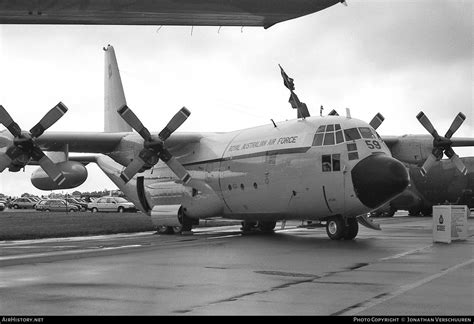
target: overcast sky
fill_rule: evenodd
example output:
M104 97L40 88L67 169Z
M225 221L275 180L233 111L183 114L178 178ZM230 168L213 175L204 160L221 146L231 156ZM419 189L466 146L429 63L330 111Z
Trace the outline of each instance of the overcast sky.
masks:
M408 0L404 1L372 0L348 0L348 7L337 5L311 15L275 25L269 29L250 27L219 27L92 26L0 25L0 102L23 129L30 129L56 102L63 101L70 110L50 130L58 131L103 131L103 74L104 54L101 47L112 44L115 49L128 104L151 131L160 131L177 110L185 105L193 113L178 131L229 131L269 123L271 118L277 121L295 118L296 113L288 104L288 90L283 86L278 64L295 80L296 91L301 101L307 103L311 115L318 115L320 104L325 107L324 114L335 108L342 114L348 106L353 117L369 121L379 111L387 118L377 131L382 135L427 134L415 117L420 110L424 111L440 133L444 134L459 111L468 118L454 136L474 136L473 89L473 4L467 0ZM35 189L29 179L34 167L27 167L25 172L16 173L3 172L0 176L0 193L19 195L24 192L49 194ZM76 190L87 191L116 187L96 166L88 166L89 179ZM459 156L474 156L472 148L455 148Z

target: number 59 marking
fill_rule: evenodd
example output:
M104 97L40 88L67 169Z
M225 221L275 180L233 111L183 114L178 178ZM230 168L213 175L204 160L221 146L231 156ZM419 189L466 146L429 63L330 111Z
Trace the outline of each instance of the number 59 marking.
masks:
M381 149L381 146L379 142L375 140L371 141L370 140L366 140L365 142L369 149Z

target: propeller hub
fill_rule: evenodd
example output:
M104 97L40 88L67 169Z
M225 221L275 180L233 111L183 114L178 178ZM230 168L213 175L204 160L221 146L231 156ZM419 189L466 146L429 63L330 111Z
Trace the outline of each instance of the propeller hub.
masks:
M452 146L452 142L449 138L443 137L440 136L439 138L435 138L433 141L433 147L437 147L439 148L446 149Z

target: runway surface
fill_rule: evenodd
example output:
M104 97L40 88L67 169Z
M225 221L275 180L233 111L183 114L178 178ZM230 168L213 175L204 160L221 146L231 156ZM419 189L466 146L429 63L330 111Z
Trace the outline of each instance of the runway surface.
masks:
M286 230L278 230L272 235L240 235L239 226L198 228L193 235L159 235L152 232L90 237L0 242L0 313L11 315L470 315L474 314L474 218L469 218L469 239L448 244L432 242L432 218L400 216L374 220L382 225L382 232L361 228L355 241L333 241L328 238L324 228L306 229L297 227L298 222L288 222Z

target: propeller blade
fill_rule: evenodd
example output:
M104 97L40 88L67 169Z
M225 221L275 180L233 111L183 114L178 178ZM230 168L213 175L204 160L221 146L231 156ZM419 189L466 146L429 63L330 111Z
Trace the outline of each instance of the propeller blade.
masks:
M117 111L122 118L135 130L140 134L145 141L147 141L151 140L151 135L147 128L143 125L139 119L135 114L127 105L123 105L122 107L117 110Z
M467 168L465 165L459 157L454 151L451 147L447 149L444 152L449 159L453 162L458 170L464 175L468 174L467 173Z
M369 124L376 130L382 123L384 120L383 114L377 113L373 118Z
M2 171L9 166L12 160L11 159L6 153L0 153L0 172L4 172Z
M430 154L424 163L420 170L423 176L427 176L426 175L429 170L437 160L436 156L432 153L433 154Z
M439 138L439 135L432 124L431 123L426 115L421 111L416 117L422 125L435 139Z
M18 124L14 122L10 115L2 105L0 105L0 123L2 123L10 132L13 136L17 137L21 135L21 129Z
M120 176L122 180L126 183L131 180L146 163L145 162L141 157L137 156L132 161L122 172Z
M459 171L464 175L468 174L467 173L467 168L463 162L462 161L457 154L456 154L451 157L451 160Z
M167 164L167 165L184 184L188 183L191 179L191 177L187 170L184 168L180 162L176 160L166 148L164 148L160 155L160 159Z
M68 108L61 102L59 103L44 115L44 116L30 131L32 137L38 137L43 134L43 132L53 125L55 123L67 112Z
M47 156L44 153L40 148L35 146L32 151L32 157L38 161L41 167L50 178L59 186L63 183L66 179L64 175L58 168L54 162Z
M180 180L185 184L187 184L191 179L191 177L187 170L183 167L184 166L173 157L167 161L164 161L167 165Z
M458 129L462 124L466 118L466 116L462 113L460 112L455 118L452 123L445 136L446 138L450 139L452 136Z
M191 113L186 107L182 107L181 110L176 113L167 125L159 134L159 138L163 141L165 140L184 123Z

